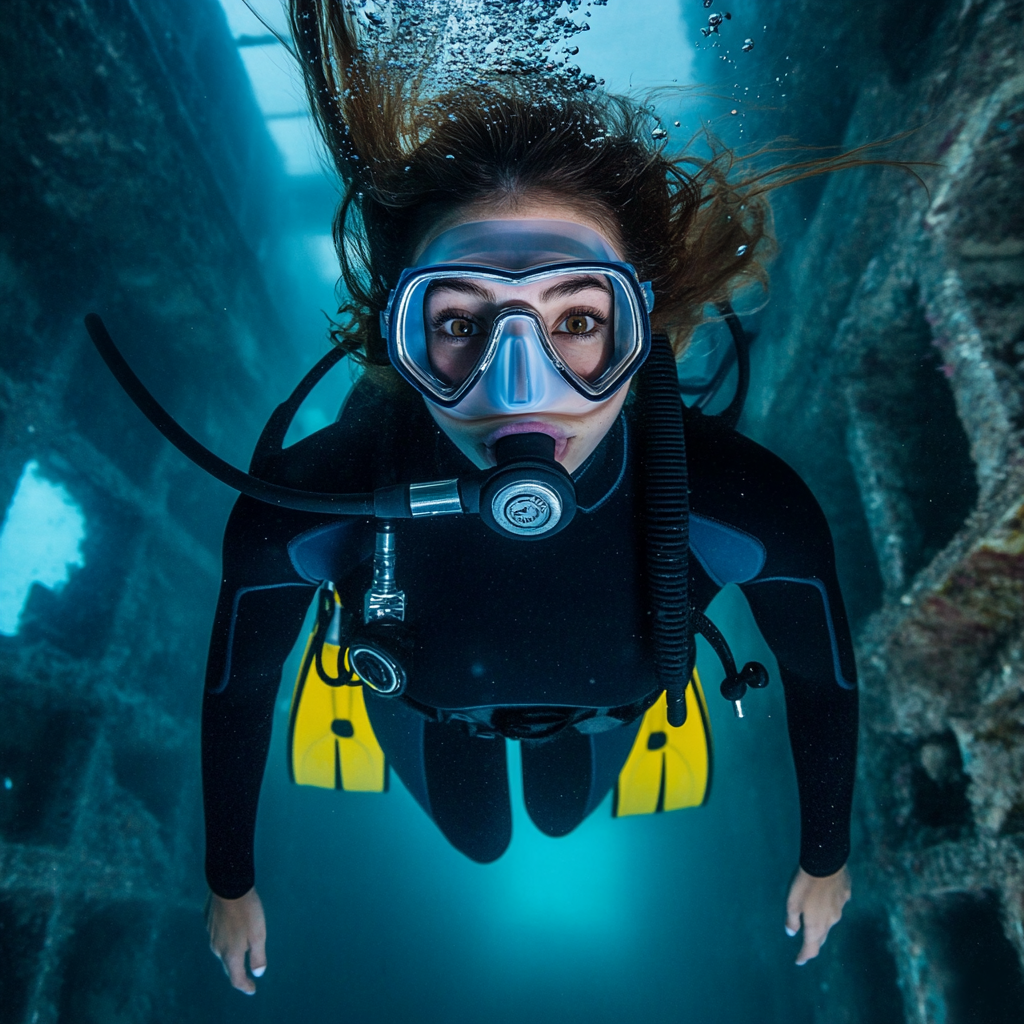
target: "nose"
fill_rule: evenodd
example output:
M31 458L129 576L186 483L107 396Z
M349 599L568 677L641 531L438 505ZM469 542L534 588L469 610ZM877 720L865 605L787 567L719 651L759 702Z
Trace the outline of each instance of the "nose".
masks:
M507 403L514 408L531 405L537 397L535 393L539 380L535 363L538 358L543 358L535 324L527 317L511 317L503 324L500 353L501 375Z

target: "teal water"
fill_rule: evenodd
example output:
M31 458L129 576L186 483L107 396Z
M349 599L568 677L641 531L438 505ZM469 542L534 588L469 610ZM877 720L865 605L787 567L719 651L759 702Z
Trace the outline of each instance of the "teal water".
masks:
M253 999L232 991L208 948L204 929L197 740L203 657L215 595L218 547L231 497L168 449L123 397L89 347L79 324L89 307L107 312L139 373L204 442L241 466L262 420L326 348L324 313L337 309L337 262L329 232L336 192L322 161L291 60L242 0L112 1L75 6L98 12L86 28L47 29L21 73L67 52L80 63L34 87L63 93L68 106L25 128L13 181L29 198L8 216L14 256L0 251L3 296L29 295L10 317L35 331L0 349L3 494L9 531L0 542L0 636L7 721L0 734L0 1023L139 1024L166 1021L361 1024L609 1024L627 1021L823 1024L829 974L844 940L832 940L819 961L794 967L799 941L783 934L784 906L799 847L797 797L780 680L747 697L742 722L716 692L722 669L701 640L698 663L710 708L716 757L710 801L701 809L614 821L609 798L575 833L558 840L541 835L524 812L516 743L507 746L514 807L513 845L497 863L481 867L451 848L394 775L385 795L348 794L296 786L287 779L284 744L298 648L284 672L257 827L257 884L267 913L269 966ZM576 11L575 62L613 91L667 89L651 98L671 146L682 145L707 120L730 141L743 142L748 118L775 116L786 95L787 12L738 0L727 34L705 39L708 11L699 0L611 0ZM737 658L774 665L737 589L729 588L710 608ZM352 380L344 365L317 389L297 416L289 443L331 422ZM124 95L137 86L153 110L137 126L91 77L116 73ZM710 376L716 350L709 330L697 336L688 366L697 377ZM815 97L823 141L839 141L845 120ZM484 0L423 0L423 8L473 11ZM284 28L275 0L253 2L272 29ZM68 178L55 183L34 162L39 151ZM84 198L103 193L109 207L81 214ZM161 62L138 40L169 39ZM255 155L225 138L266 143ZM511 1L489 7L506 14L528 9ZM819 41L793 54L817 61ZM777 121L761 120L761 139L776 134ZM807 220L791 201L786 225ZM32 121L21 98L10 116ZM117 161L95 140L111 137ZM457 53L473 56L471 32ZM53 735L67 748L49 755Z
M548 839L530 823L522 803L517 743L508 743L514 814L513 843L495 865L475 865L451 848L392 773L390 793L350 794L291 785L285 767L287 700L297 656L286 671L263 792L257 839L259 886L269 922L268 971L252 1004L237 1007L239 1018L266 1021L310 1018L329 1008L330 1019L375 1024L391 1021L596 1024L651 1019L706 1021L810 1021L819 967L794 967L798 941L783 934L785 892L796 864L799 827L781 684L748 696L742 722L716 692L721 671L702 639L698 667L705 682L714 735L715 761L711 799L703 808L628 819L612 819L609 798L574 834ZM722 592L710 611L730 637L737 659L774 664L737 589Z

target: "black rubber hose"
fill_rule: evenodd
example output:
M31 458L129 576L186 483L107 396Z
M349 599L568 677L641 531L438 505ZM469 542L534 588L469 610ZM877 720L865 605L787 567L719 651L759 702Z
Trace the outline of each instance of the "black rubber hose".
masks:
M694 608L693 613L693 631L702 634L712 647L720 662L727 678L731 678L737 675L735 661L730 648L724 636L717 627L704 613Z
M679 391L685 397L698 397L695 407L702 409L713 400L718 390L736 362L735 346L732 346L722 359L718 368L710 381L699 385L688 385L680 382Z
M734 395L728 406L716 417L732 429L737 426L745 404L749 389L750 379L750 339L741 322L728 302L718 304L718 311L723 315L732 335L735 347L737 366L737 383Z
M88 314L85 319L85 326L96 348L115 378L138 408L171 444L202 469L226 485L248 496L269 504L309 512L356 516L374 516L374 494L331 494L298 490L269 483L247 474L221 459L184 430L156 400L130 367L114 343L98 314Z
M685 690L693 667L693 646L688 588L689 554L689 520L688 479L682 403L679 393L675 358L667 336L656 335L641 375L640 386L645 438L645 496L646 554L656 673L659 685L666 690L669 725L677 727L686 720Z
M268 461L283 450L286 434L298 410L313 389L328 372L347 354L345 350L334 347L311 368L299 383L286 401L277 406L264 428L256 445L250 465L250 472L258 476Z

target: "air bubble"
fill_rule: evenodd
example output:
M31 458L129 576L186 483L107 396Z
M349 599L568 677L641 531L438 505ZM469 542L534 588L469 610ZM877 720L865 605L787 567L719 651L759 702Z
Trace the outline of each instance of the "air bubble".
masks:
M482 85L495 75L526 75L539 72L547 79L555 78L579 89L594 89L599 83L593 76L583 76L566 61L566 67L554 54L578 54L579 48L571 45L574 37L591 29L590 12L581 10L583 6L605 7L606 0L543 0L520 5L502 0L477 0L472 4L383 5L382 0L367 4L365 0L341 0L346 10L359 12L358 28L369 48L378 51L383 66L422 73L430 91L440 94L449 88L476 82ZM428 40L447 39L449 43L424 63L424 51L429 49ZM457 33L453 36L447 24L453 7L460 8Z

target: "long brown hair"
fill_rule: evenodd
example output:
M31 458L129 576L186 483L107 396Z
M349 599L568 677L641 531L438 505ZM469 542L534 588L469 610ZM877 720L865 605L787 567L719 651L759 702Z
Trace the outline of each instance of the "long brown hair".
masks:
M387 61L359 49L340 0L290 0L291 22L313 114L345 189L334 222L334 239L348 296L334 340L376 365L387 361L376 323L391 288L416 247L433 225L459 206L513 207L525 198L551 198L605 224L643 280L651 280L656 297L652 326L668 333L679 356L709 303L721 302L751 282L767 287L766 265L775 249L767 191L812 174L867 162L854 153L770 168L733 181L737 165L749 166L707 132L702 137L709 155L667 155L655 139L657 123L647 108L629 99L525 76L484 86L473 84L428 97L419 80L388 68Z

